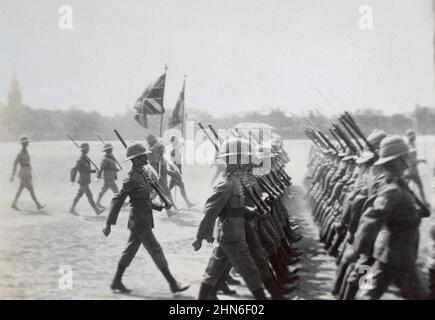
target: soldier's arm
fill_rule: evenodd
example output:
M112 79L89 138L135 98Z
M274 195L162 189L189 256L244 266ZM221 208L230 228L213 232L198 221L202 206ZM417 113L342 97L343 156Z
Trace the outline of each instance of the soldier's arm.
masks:
M79 159L76 163L75 167L72 168L70 174L70 180L71 182L75 182L76 177L77 173L79 170L80 165L81 161Z
M124 181L120 191L115 195L111 202L110 208L108 216L106 223L107 226L114 225L116 224L119 213L126 199L129 194L135 187L135 182L129 178L128 178L124 180Z
M233 181L229 180L223 180L217 184L214 188L213 193L206 202L204 209L204 216L199 226L196 238L200 240L205 239L211 242L213 238L213 230L216 218L217 218L227 203L230 197L232 191L233 185Z
M388 186L388 187L381 189L378 195L375 199L372 206L367 209L362 215L359 224L355 238L355 251L360 254L364 254L368 255L371 254L377 236L387 219L395 210L401 198L401 193L400 189L394 186Z

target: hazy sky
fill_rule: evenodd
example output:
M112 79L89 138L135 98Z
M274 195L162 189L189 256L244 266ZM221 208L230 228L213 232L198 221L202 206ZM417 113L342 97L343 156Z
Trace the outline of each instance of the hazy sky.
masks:
M166 108L173 108L182 84L183 75L188 74L186 97L187 106L203 109L215 114L278 107L297 113L317 105L329 107L315 90L315 86L337 104L346 105L351 108L368 107L383 110L387 113L412 110L416 103L434 106L433 53L433 28L431 0L379 0L375 1L333 0L129 0L70 0L56 1L0 0L0 101L5 103L10 79L15 71L23 89L25 104L37 107L65 109L73 105L107 114L123 112L128 105L132 105L147 84L159 76L167 63L168 69L165 103ZM359 30L359 7L367 4L373 8L374 28L370 30ZM73 30L59 30L59 7L64 4L72 5L73 13Z

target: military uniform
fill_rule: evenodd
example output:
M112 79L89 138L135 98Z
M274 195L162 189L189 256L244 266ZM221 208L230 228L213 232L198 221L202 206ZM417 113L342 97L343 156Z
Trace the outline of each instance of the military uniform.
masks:
M161 210L161 207L151 202L150 195L151 189L142 172L143 168L133 168L124 181L120 192L116 194L112 201L107 221L107 224L114 225L116 224L119 212L128 195L130 202L130 211L128 223L128 227L130 231L129 239L126 247L118 263L127 268L135 256L141 244L144 246L160 270L164 270L168 265L162 249L155 237L152 231L154 224L153 220L152 209Z
M419 241L419 228L423 212L417 206L414 195L401 175L406 161L404 157L408 156L408 148L403 140L396 136L389 136L382 141L380 151L380 158L374 165L382 165L383 174L371 209L366 210L361 218L358 230L355 236L355 250L359 255L373 256L375 260L370 273L374 283L373 288L361 289L361 299L379 299L387 289L391 283L396 284L405 299L423 299L422 289L416 265Z
M27 189L29 192L38 209L42 209L44 206L39 203L36 197L33 184L32 175L32 170L31 166L30 157L26 146L24 146L18 154L15 160L13 165L13 169L11 179L17 174L20 180L20 184L12 205L12 209L13 208L17 209L17 202L20 196L23 189ZM21 143L28 143L29 141L27 137L23 136L20 139ZM19 167L18 175L17 173L18 165Z
M100 202L105 193L110 189L114 194L118 193L118 187L115 181L117 180L117 174L118 170L116 160L113 154L106 154L104 158L101 163L100 168L97 174L97 178L99 179L103 178L104 182L103 186L100 192L97 200L97 204L100 204Z
M255 292L262 288L260 274L251 255L246 239L245 221L245 199L242 185L238 174L232 174L224 177L220 183L215 187L212 196L207 200L204 210L205 215L200 224L197 234L197 239L204 239L212 242L214 222L218 217L218 233L217 238L218 244L215 248L207 266L204 276L203 282L212 286L216 285L219 279L224 275L222 273L229 262L238 271L246 283L251 292Z
M102 210L98 208L93 198L93 195L91 191L89 186L91 181L91 174L97 171L91 168L91 162L88 156L84 152L76 163L75 167L71 169L70 178L71 182L75 182L78 173L79 176L77 182L79 184L79 188L71 206L70 212L75 214L75 207L81 197L85 194L87 198L89 203L96 213L97 214L101 214ZM87 147L82 146L82 150Z
M115 277L111 286L112 290L119 290L122 292L129 292L130 290L124 287L121 281L122 276L126 268L130 265L136 254L141 244L143 245L169 284L170 288L173 293L186 290L189 286L181 286L175 279L169 270L168 263L166 259L162 248L153 233L154 223L152 209L161 211L163 206L154 204L150 197L151 187L145 175L143 166L147 162L140 158L148 154L145 148L141 144L137 143L127 147L127 154L128 160L133 160L133 168L124 181L121 190L116 194L111 203L109 214L106 223L106 229L102 231L107 235L110 233L110 226L115 225L117 221L119 213L127 197L130 199L130 210L128 222L128 227L130 234L127 244L118 263L118 268ZM142 162L134 162L135 158Z

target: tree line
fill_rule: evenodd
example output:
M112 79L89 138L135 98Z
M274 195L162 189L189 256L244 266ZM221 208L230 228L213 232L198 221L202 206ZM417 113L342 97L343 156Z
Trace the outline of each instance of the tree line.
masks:
M97 134L108 140L114 140L112 129L116 128L125 135L126 139L143 140L148 133L159 134L160 116L152 116L148 118L149 128L145 129L135 122L133 109L113 116L105 116L97 112L86 112L78 108L71 108L67 110L58 110L36 109L26 106L17 107L0 106L0 141L16 141L19 135L26 134L36 141L51 140L66 140L66 131L80 140L97 140ZM199 109L191 108L186 110L188 120L198 121L207 124L212 124L217 128L230 128L241 122L261 122L273 126L277 132L287 139L301 139L305 138L303 127L308 125L315 126L326 133L331 121L335 121L336 116L326 117L318 111L310 111L306 116L287 115L283 109L272 109L267 113L251 112L215 117ZM386 115L379 111L371 109L362 109L351 112L355 119L366 134L377 128L392 133L402 134L408 129L412 129L421 134L435 134L435 108L426 107L417 105L411 113L407 114L401 113ZM172 110L167 110L163 118L164 130Z

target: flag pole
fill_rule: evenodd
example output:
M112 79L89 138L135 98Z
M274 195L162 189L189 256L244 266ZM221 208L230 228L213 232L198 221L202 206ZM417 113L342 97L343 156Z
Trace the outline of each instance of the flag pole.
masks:
M184 142L185 132L185 110L186 98L185 87L186 79L187 75L184 75L183 92L184 94L183 101L184 99L183 104L182 109L183 107L182 114L182 136Z
M164 112L161 113L160 124L160 137L162 137L163 133L163 116ZM165 79L166 77L166 73L168 68L166 64L165 65ZM163 99L162 104L164 104L163 101L164 101Z

